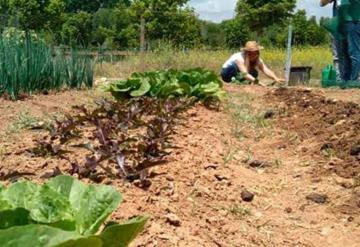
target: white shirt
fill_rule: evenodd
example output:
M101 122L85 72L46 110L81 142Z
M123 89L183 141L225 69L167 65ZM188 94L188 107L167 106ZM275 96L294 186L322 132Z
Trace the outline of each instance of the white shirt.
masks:
M245 52L239 52L234 54L223 64L223 68L226 68L232 64L237 61L241 62L245 64ZM259 62L259 63L263 63L263 61L260 57Z

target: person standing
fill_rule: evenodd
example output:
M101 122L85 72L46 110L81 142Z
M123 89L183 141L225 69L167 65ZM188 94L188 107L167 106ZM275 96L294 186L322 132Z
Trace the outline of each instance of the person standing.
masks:
M336 71L336 77L337 81L345 81L350 77L349 72L346 72L346 70L349 66L350 62L350 58L347 54L347 44L346 39L338 39L333 36L331 38L331 45L333 56L333 61L334 67ZM338 4L337 0L320 0L320 6L323 7L331 3L333 3L333 17L336 17L338 14ZM349 69L347 69L347 71L349 71Z
M350 65L349 67L350 71L346 74L348 81L358 81L360 69L360 0L348 0L348 3L340 6L339 9L340 20L343 21L343 28L346 39L347 45L347 52L350 58Z
M338 61L340 78L343 81L354 81L358 80L359 76L360 68L360 0L349 0L345 1L343 0L341 4L338 3L341 1L331 0L320 0L320 6L324 6L330 3L334 3L334 16L338 17L339 24L339 28L338 32L345 38L341 39L337 38L338 39L333 38L334 40L333 46L336 47L335 52Z

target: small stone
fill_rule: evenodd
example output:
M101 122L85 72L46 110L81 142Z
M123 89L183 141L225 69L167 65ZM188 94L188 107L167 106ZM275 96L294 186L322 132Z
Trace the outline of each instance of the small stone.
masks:
M166 222L173 226L178 227L181 225L181 221L179 217L176 214L170 213L166 215Z
M217 180L220 181L227 180L229 179L225 176L218 174L216 174L214 175Z
M339 126L344 124L345 122L346 124L346 120L339 120L335 125L335 126Z
M332 227L325 227L321 230L320 234L323 236L328 236L330 234L331 228Z
M241 196L242 200L246 202L250 202L253 201L254 197L254 194L245 189L245 190L241 192Z
M349 216L347 220L348 222L352 222L356 219L352 216L351 216L350 217Z
M267 110L264 114L264 118L266 119L270 119L274 117L275 115L275 111L270 109L271 110Z
M257 168L266 166L266 162L265 161L257 160L253 160L249 162L249 166L253 168Z
M360 145L354 145L352 148L351 146L350 155L355 156L359 155L360 153Z
M219 167L217 166L219 165L215 164L209 163L211 164L206 164L204 167L204 169L207 169L205 170L210 169L216 169Z
M293 211L291 207L286 207L284 211L289 214L293 212L291 211Z
M348 179L340 177L336 177L335 179L335 183L343 187L343 188L350 189L355 187L355 181L352 179Z
M328 198L327 195L325 195L317 193L312 193L308 195L307 194L306 199L314 202L320 204L324 204L328 202Z
M277 148L280 150L286 149L288 147L284 144L280 144L280 146L279 144Z

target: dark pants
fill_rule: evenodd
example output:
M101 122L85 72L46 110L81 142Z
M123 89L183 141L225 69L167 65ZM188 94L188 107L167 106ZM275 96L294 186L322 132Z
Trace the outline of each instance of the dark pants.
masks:
M347 80L354 81L358 80L360 69L360 22L347 22L344 27L346 35L347 51L347 56L345 57L344 64L344 80L349 81Z
M240 72L236 63L233 63L227 67L222 69L221 73L221 77L224 82L231 82L233 77L238 80L240 81L244 81L246 80ZM258 71L255 69L254 69L249 72L253 77L258 78Z

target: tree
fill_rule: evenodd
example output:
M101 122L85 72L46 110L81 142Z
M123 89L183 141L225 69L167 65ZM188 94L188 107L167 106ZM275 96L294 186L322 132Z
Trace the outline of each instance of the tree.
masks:
M27 30L33 30L50 29L57 25L61 22L65 5L63 0L9 0L5 1L0 1L2 11L6 11L10 17L8 25Z
M65 9L67 13L75 13L80 11L84 11L89 13L93 13L97 11L101 8L112 8L116 6L118 4L125 4L130 7L130 0L65 0L66 2L66 9Z
M294 16L292 22L294 27L293 40L294 45L320 45L325 43L329 43L329 38L327 33L325 29L320 26L316 21L316 17L312 17L309 19L307 19L306 10L299 10Z
M61 33L62 39L64 43L69 44L73 46L77 44L81 44L82 46L86 47L90 44L91 40L92 24L92 18L91 14L88 13L83 11L78 12L78 13L70 15L69 16L66 20L62 27Z
M262 33L263 33L264 29L275 24L279 24L285 21L289 17L291 16L293 11L296 6L296 0L238 0L237 4L236 9L237 18L241 19L251 30L256 32L258 39Z
M201 33L202 43L207 46L214 48L218 48L226 46L225 45L225 32L221 24L215 23L208 21L204 21L200 20Z
M129 29L132 23L130 16L129 9L126 5L122 4L118 4L115 8L101 8L93 15L93 19L92 44L97 45L101 45L105 44L108 48L119 49L126 49L133 46L135 43L138 47L138 38L137 40L138 31L133 32L133 30Z
M245 43L251 36L251 32L249 28L240 18L236 17L236 18L229 20L223 21L221 24L225 33L225 40L228 47L231 48L238 49L245 44Z
M148 40L167 40L173 42L175 45L188 47L196 45L200 40L200 27L195 13L192 9L184 7L188 0L134 0L130 8L133 18L134 28L139 30L140 19L144 17L146 24L146 32Z

